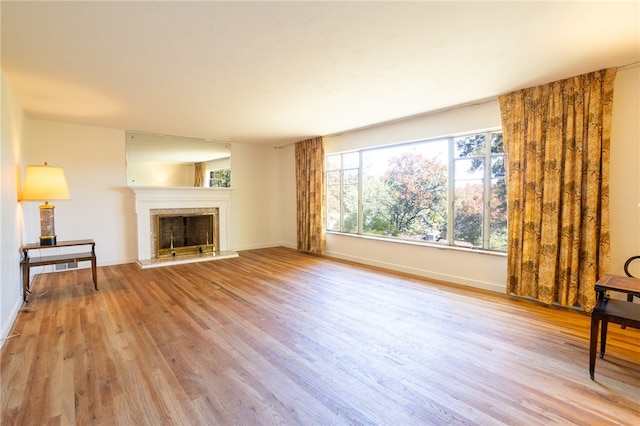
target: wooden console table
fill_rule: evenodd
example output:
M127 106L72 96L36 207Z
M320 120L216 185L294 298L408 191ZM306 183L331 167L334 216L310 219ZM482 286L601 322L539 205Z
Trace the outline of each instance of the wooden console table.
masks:
M25 244L19 249L22 253L21 263L23 284L23 301L27 303L27 294L30 294L30 268L37 266L50 265L86 261L91 261L92 275L95 290L98 290L97 279L97 270L95 250L95 242L91 239L83 240L60 241L55 245ZM74 247L76 246L90 246L90 251L79 253L59 254L46 256L32 257L29 256L29 250L36 250L69 247Z
M627 300L616 300L608 298L607 291L613 291L625 293L628 295L636 295L640 293L640 279L614 275L605 275L596 283L594 288L597 294L597 300L596 305L592 313L590 340L590 357L589 370L591 379L594 379L598 334L600 326L602 322L600 353L600 358L603 358L605 353L608 323L609 322L640 329L640 305Z

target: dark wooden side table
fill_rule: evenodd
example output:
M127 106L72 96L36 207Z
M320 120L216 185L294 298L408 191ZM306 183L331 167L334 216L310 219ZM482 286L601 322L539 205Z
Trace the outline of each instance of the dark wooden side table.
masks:
M41 245L37 243L23 245L20 249L22 253L21 264L22 271L23 301L27 303L27 294L30 294L30 268L37 266L50 265L86 261L91 261L92 275L95 290L98 290L97 279L97 268L95 250L95 243L93 239L86 239L84 240L58 241L56 245ZM46 256L30 257L28 251L35 250L69 247L74 247L77 246L86 246L87 251L90 245L90 251L78 253L60 254Z
M640 279L629 277L613 275L605 275L596 283L594 288L597 294L597 298L596 305L592 313L590 340L590 357L589 370L592 381L594 379L598 334L600 323L602 323L601 334L600 358L604 358L606 343L608 323L610 322L622 325L640 329L640 305L627 300L615 300L610 298L607 294L608 291L614 291L628 294L640 294Z

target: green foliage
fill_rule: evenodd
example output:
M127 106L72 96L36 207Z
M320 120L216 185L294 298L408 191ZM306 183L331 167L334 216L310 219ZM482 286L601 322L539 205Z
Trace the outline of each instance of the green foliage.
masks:
M472 247L482 247L483 201L483 187L482 183L475 183L456 188L455 198L454 237L459 246L463 242L467 243Z
M389 198L390 194L386 191L384 180L376 176L366 178L366 183L363 187L363 232L378 235L393 235L395 232L390 220L390 216L384 207L390 202Z
M381 178L373 177L367 178L363 203L363 210L365 219L363 228L365 232L384 235L425 238L430 233L446 231L446 211L447 179L446 164L435 158L429 159L418 153L411 151L405 151L389 159L387 169Z

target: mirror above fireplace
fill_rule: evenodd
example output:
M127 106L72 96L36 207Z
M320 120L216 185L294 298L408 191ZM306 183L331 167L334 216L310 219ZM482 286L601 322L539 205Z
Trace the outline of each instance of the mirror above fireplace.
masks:
M196 187L229 187L231 172L231 143L222 141L155 134L132 131L127 131L125 144L127 179L127 186Z

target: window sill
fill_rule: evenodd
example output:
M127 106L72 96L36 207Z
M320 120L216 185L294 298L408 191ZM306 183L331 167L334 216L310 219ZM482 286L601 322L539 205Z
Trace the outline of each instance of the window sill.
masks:
M383 243L401 244L443 250L450 250L458 252L464 252L485 255L504 257L508 256L506 252L491 251L487 250L469 248L432 243L424 241L413 241L389 238L367 235L345 233L327 230L326 233L330 235L334 235L367 240L385 242Z

